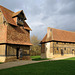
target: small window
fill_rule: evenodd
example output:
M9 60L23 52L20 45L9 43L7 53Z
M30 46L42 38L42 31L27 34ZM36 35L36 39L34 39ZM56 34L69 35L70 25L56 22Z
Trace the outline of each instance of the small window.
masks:
M55 43L58 44L58 42Z
M74 51L74 49L71 50Z
M63 49L66 50L66 48Z
M58 51L58 46L57 49Z

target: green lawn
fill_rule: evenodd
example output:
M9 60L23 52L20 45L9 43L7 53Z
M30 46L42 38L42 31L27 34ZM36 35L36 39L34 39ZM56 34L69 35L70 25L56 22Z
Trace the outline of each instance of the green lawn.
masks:
M32 59L41 58L41 56L31 56Z
M65 60L75 60L75 57L70 58L64 59Z
M31 59L35 61L44 60L49 60L45 58L46 59L41 59L41 56L31 56Z
M2 70L0 70L0 74L3 75L75 75L75 57L71 58L65 60L53 61L49 61L43 62L32 64L21 66L11 68Z

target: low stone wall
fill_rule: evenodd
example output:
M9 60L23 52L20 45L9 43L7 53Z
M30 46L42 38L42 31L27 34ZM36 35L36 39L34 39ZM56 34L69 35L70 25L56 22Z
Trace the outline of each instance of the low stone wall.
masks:
M15 56L10 56L6 57L5 63L6 62L15 61L17 60L17 57Z
M75 55L73 54L63 54L65 55L57 54L53 54L55 55L51 55L50 58L54 58L65 57L75 57ZM47 58L46 55L46 53L41 53L41 58L44 59L42 58Z
M31 60L30 56L23 56L22 59L20 57L18 60L16 56L10 56L6 57L5 63L6 62L8 62L20 60Z
M23 55L22 60L31 60L30 56L24 56Z

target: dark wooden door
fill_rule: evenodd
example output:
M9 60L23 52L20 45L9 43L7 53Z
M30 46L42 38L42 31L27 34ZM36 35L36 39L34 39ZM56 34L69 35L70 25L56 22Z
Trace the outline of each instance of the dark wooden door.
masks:
M61 55L64 55L63 49L61 49Z
M20 50L20 58L22 58L23 57L22 50Z
M17 59L19 59L19 49L18 47L16 53Z

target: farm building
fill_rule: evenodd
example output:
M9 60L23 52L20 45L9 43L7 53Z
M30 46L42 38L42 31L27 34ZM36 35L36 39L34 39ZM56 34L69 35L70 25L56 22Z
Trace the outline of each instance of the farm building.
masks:
M25 20L27 20L27 19L23 11L23 10L16 12L16 13L2 6L0 6L0 62L6 62L15 60L19 59L23 59L26 60L24 59L29 60L30 58L30 46L32 45L30 41L30 33L31 29L28 25Z
M65 56L66 57L75 56L75 32L73 32L62 30L52 28L48 27L47 32L47 33L43 39L40 43L41 43L41 58L53 58Z

